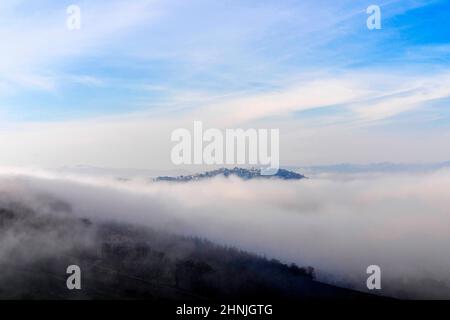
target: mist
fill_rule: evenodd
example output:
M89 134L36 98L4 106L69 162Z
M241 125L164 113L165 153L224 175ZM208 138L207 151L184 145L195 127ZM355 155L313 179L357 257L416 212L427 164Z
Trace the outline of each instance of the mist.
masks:
M319 281L366 291L366 267L374 264L380 266L382 273L382 288L377 294L402 298L450 298L450 257L447 253L450 246L450 196L450 170L441 170L430 173L414 174L383 174L342 179L317 178L294 181L260 180L243 181L237 178L221 178L191 183L172 183L154 182L147 178L135 178L127 182L106 178L53 173L46 171L2 169L0 173L0 205L4 207L13 203L40 213L50 213L96 220L132 223L178 234L206 238L219 244L232 246L286 262L314 266ZM12 251L2 241L0 262ZM57 250L54 244L47 247L46 251ZM80 233L80 242L90 237ZM10 236L10 242L22 240ZM72 237L78 237L74 228ZM33 235L28 235L28 241L32 240Z

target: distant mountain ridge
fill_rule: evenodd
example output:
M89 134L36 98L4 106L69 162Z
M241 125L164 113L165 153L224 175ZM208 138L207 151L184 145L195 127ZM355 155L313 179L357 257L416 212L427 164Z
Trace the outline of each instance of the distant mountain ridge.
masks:
M307 178L304 175L291 171L283 169L279 169L275 175L261 175L261 169L252 168L250 169L245 169L236 167L232 169L222 168L215 170L209 171L202 173L190 175L172 177L168 176L160 176L153 180L158 181L181 182L197 181L222 176L227 178L231 176L239 177L244 180L259 179L270 179L293 180L298 180Z
M342 173L346 174L357 173L369 173L373 172L384 173L421 172L426 172L449 168L450 168L450 161L445 162L431 163L396 163L386 162L363 164L343 163L339 164L304 166L291 166L287 168L303 171L308 174L323 173Z

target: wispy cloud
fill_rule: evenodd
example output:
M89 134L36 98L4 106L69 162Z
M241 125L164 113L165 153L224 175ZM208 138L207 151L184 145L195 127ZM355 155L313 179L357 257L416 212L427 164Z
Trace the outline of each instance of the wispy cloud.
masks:
M3 22L0 26L0 74L2 78L8 80L12 78L19 84L31 85L35 84L37 88L48 89L48 85L42 85L42 81L34 81L29 79L48 78L60 71L61 66L73 64L74 59L80 59L87 55L97 55L99 50L104 50L116 37L121 35L129 29L137 27L149 22L157 14L150 10L155 1L139 0L132 3L123 1L103 2L81 2L82 11L82 29L78 31L70 31L66 26L66 20L68 16L66 12L67 5L63 3L51 6L37 6L35 10L27 9L27 5L21 1L15 1L7 2L9 10L4 11L0 16Z
M414 112L425 112L430 105L449 96L449 62L439 58L447 54L448 41L421 25L417 12L441 11L446 1L381 1L383 30L371 31L366 28L366 9L370 2L330 1L228 2L157 0L79 2L82 12L82 30L70 32L66 27L66 3L39 2L32 5L20 0L2 1L0 15L0 81L2 136L0 140L18 153L0 156L6 162L52 164L76 161L63 150L77 150L77 161L100 165L123 165L114 150L130 153L129 165L153 164L149 149L155 145L161 150L169 150L169 139L159 143L151 137L168 137L170 129L191 124L193 120L203 120L207 125L223 127L275 126L281 129L283 140L294 143L285 156L292 161L302 162L307 158L322 162L342 156L339 150L330 153L326 147L330 140L349 146L363 136L372 147L379 132L372 126L395 121ZM398 125L391 140L403 146L411 132L402 135L403 126ZM442 138L448 133L443 126L436 132L428 128L427 135ZM384 149L377 144L380 159L388 150L395 149L386 137ZM429 157L438 161L447 156L438 150L430 150ZM435 19L436 28L445 28L447 20ZM437 117L422 117L426 119L450 119L448 114L442 113ZM85 135L86 127L91 128L89 139ZM308 140L318 136L314 146ZM14 123L19 120L41 123ZM421 160L423 155L416 154L412 158ZM162 154L157 166L163 166ZM348 152L350 158L356 152ZM131 150L134 145L139 151Z

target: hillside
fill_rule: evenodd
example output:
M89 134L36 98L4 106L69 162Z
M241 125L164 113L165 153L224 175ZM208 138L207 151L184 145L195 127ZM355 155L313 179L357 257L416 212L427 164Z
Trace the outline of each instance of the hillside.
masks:
M355 299L372 297L364 294L331 286L315 281L313 268L285 264L236 249L216 245L204 239L180 236L141 227L110 222L97 222L72 217L70 208L62 203L55 203L62 214L41 214L14 204L0 210L0 240L2 244L0 254L0 299L147 299L155 301L200 301L251 300L266 301L332 297ZM74 264L80 266L82 271L82 290L69 291L66 287L66 267Z

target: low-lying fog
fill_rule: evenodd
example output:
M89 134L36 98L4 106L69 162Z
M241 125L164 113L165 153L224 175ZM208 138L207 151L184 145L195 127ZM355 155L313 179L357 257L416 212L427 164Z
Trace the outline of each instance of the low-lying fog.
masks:
M12 201L21 203L38 211L46 210L48 198L55 198L72 205L72 214L93 219L112 219L135 223L182 234L201 236L221 244L229 245L289 262L316 267L319 280L365 291L367 266L374 264L382 267L382 294L407 298L450 298L450 169L423 174L388 174L342 179L319 178L296 181L220 179L190 183L164 183L141 179L135 179L127 182L104 178L56 174L40 171L25 171L5 169L0 172L0 204Z

